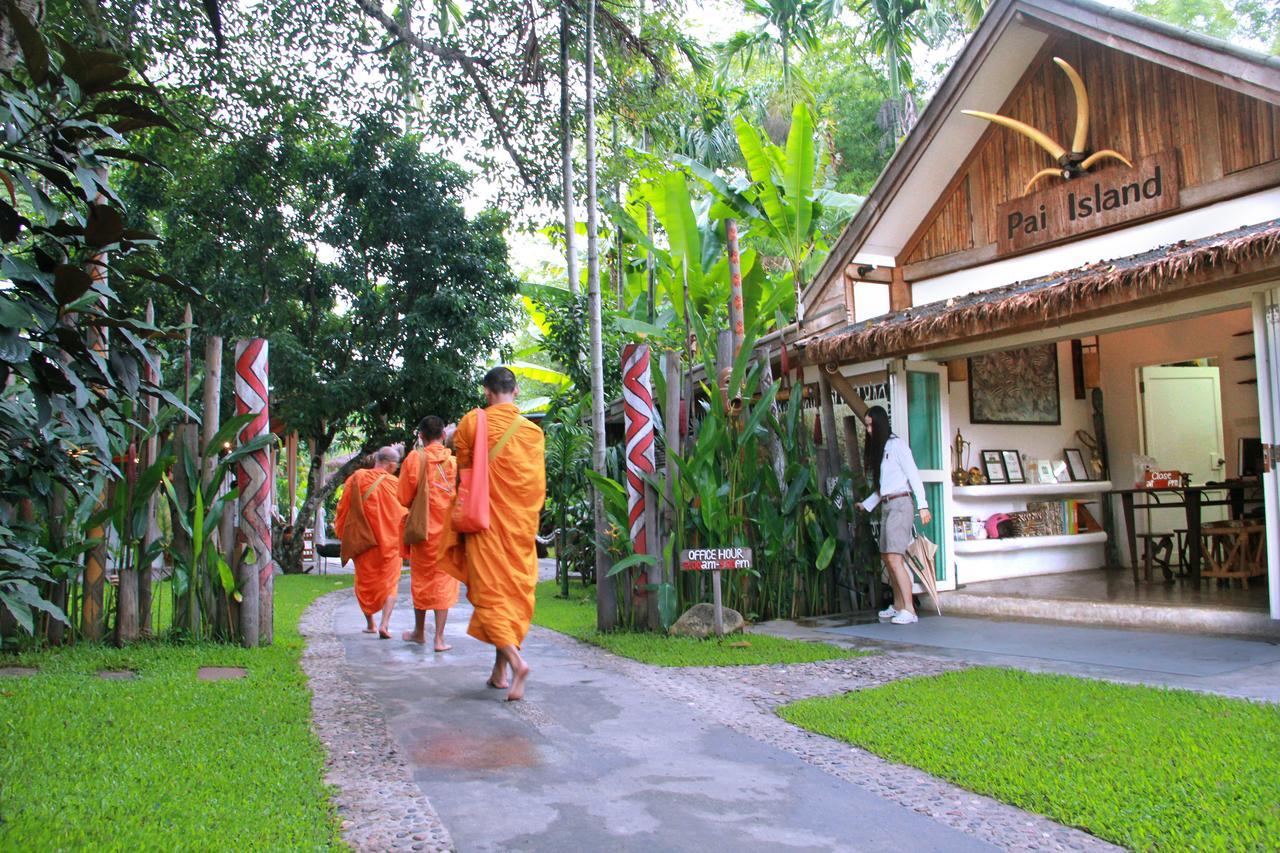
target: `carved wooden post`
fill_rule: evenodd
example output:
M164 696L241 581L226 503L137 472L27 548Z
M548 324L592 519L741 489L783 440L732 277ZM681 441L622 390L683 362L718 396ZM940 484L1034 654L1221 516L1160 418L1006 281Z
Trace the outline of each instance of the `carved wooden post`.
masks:
M650 373L650 350L647 344L631 344L623 345L622 357L626 476L628 503L629 532L635 554L652 554L651 540L657 535L651 524L656 498L649 480L655 473L655 419ZM656 596L633 582L632 587L633 612L636 623L658 624ZM638 579L659 584L661 575L654 566L638 573Z
M271 544L271 517L272 473L269 452L264 448L242 458L237 467L241 535L250 553L240 562L242 584L241 621L242 640L246 647L271 644L273 636L272 625L273 568ZM240 431L240 444L269 434L268 391L268 343L264 338L238 340L235 351L235 390L237 415L252 413L257 416Z
M728 310L732 343L732 353L735 360L743 344L745 336L744 319L744 308L737 224L735 219L725 219L726 245L731 288Z

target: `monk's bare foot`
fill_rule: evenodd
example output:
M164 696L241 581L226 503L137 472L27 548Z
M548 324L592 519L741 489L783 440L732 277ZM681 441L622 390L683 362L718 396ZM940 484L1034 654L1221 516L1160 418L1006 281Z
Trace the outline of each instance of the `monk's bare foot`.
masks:
M419 644L425 644L426 640L424 635L418 634L412 631L405 631L401 634L404 641Z
M377 633L377 629L372 626L370 626L363 629L362 632L368 634L372 634Z
M492 677L486 681L486 686L493 689L507 689L510 685L504 680L495 681Z
M390 640L392 638L390 633L388 630L380 628L378 631L378 635L380 639L386 640Z
M441 641L437 641L434 648L434 652L442 652L450 650L452 646Z
M525 664L515 671L510 691L505 699L509 702L522 700L526 682L531 670L527 664Z

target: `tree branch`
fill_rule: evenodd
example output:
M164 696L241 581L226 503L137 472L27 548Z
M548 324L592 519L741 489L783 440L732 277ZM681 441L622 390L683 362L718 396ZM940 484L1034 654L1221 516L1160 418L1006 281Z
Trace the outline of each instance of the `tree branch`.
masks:
M451 63L471 63L487 66L488 60L478 57L472 57L462 51L432 42L412 32L387 14L372 0L354 0L355 4L368 16L378 21L389 34L421 51Z
M519 153L512 142L512 135L503 113L494 102L487 86L481 78L478 67L489 68L491 63L486 59L470 56L463 52L436 44L413 33L385 13L371 0L354 0L363 12L376 20L393 36L421 51L461 67L474 86L478 97L486 113L495 126L501 145L512 161L521 180L527 188L537 190L538 184L530 170L530 165L526 158Z

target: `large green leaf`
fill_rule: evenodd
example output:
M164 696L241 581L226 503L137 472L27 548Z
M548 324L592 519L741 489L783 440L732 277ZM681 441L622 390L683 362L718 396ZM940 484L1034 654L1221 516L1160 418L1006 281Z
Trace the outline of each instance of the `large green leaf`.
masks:
M808 109L803 102L797 102L793 109L791 126L788 137L786 152L786 168L783 176L787 195L786 201L792 212L789 218L790 233L789 241L794 251L809 245L813 223L813 202L811 197L815 175L813 122Z

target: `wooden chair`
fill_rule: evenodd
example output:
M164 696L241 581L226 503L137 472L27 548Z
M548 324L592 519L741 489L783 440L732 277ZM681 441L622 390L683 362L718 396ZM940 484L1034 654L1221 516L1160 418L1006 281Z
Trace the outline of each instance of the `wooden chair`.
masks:
M1249 578L1266 575L1265 551L1266 529L1265 524L1225 521L1207 524L1202 527L1202 545L1203 563L1201 569L1201 577L1227 580L1238 579L1247 590Z
M1171 565L1174 553L1174 542L1175 534L1171 532L1163 533L1143 533L1137 534L1137 538L1143 542L1143 569L1145 580L1152 580L1152 570L1155 563L1159 565L1166 580L1172 580L1173 576Z

